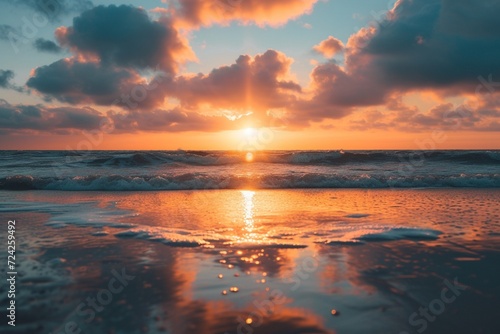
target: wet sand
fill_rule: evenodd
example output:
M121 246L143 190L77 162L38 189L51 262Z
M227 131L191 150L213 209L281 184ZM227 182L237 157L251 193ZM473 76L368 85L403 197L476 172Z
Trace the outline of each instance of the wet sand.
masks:
M500 305L500 191L466 189L400 190L239 190L168 192L60 192L54 191L0 192L0 220L17 219L18 315L16 328L0 324L1 333L130 333L274 333L499 333L500 325L497 316ZM1 285L0 293L3 306L6 300L6 285ZM5 245L6 235L2 232L0 240Z

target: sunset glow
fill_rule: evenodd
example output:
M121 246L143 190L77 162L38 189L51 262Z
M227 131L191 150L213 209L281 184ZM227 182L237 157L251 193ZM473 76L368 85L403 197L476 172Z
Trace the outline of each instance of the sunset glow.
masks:
M4 315L0 333L25 334L69 333L270 334L499 333L500 179L500 0L0 0L0 215L4 253L1 298Z
M7 149L64 149L68 150L145 149L197 149L240 150L241 140L234 140L231 132L242 132L243 140L253 140L251 150L274 149L424 149L431 146L440 149L497 148L500 119L499 93L500 59L496 33L479 25L481 21L488 27L492 10L479 3L455 12L451 2L425 7L425 1L362 1L341 3L315 0L259 1L239 1L217 0L212 7L201 1L174 0L170 2L148 0L125 5L98 0L68 7L31 37L12 39L13 34L23 37L16 25L16 11L22 17L32 17L36 7L9 4L0 16L5 37L0 39L4 51L0 68L1 147ZM262 140L261 131L273 132L270 140Z
M255 129L251 128L247 128L243 130L246 137L251 137L255 135Z

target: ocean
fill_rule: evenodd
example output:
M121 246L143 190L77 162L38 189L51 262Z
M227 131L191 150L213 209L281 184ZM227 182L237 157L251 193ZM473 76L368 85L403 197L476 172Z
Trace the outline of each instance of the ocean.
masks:
M15 263L0 266L0 277L15 278L0 285L1 318L10 320L9 300L15 300L15 326L0 322L0 333L58 334L63 333L282 334L343 334L474 333L497 334L500 330L497 315L500 305L500 151L268 151L260 152L184 151L1 151L0 156L0 208L2 257ZM15 250L6 246L15 240Z
M61 151L2 151L0 163L0 189L17 190L67 190L80 191L87 190L112 191L183 190L223 189L293 189L324 188L425 188L448 187L500 188L500 151L354 151L350 152L336 151L269 151L249 153L250 157L244 152L218 151L87 151L83 152Z

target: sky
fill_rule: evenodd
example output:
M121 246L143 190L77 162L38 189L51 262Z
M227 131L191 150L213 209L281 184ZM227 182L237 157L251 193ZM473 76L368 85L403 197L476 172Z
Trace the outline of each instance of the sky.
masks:
M151 149L156 150L197 149L209 150L380 149L499 149L500 139L500 22L497 18L500 8L498 0L226 0L149 0L145 1L51 0L0 0L0 149L121 150Z

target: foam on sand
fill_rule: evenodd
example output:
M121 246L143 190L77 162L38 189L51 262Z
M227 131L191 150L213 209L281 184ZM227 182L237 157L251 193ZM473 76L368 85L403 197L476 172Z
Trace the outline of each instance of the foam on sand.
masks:
M322 239L315 241L329 245L348 244L362 244L368 242L377 242L403 240L437 240L442 233L441 231L430 229L424 229L416 227L397 226L373 224L354 224L350 225L344 224L339 224L339 225L329 230L323 231L319 233Z
M313 244L338 245L357 245L370 242L385 242L397 240L436 240L442 232L413 226L367 223L360 222L359 218L368 218L369 214L351 214L344 217L349 220L320 225L310 225L306 227L299 223L296 227L288 225L277 226L267 229L257 229L252 232L227 227L216 230L206 230L170 228L162 226L147 226L139 223L131 224L123 221L138 214L120 209L113 202L104 208L99 206L94 202L82 202L73 204L31 203L13 203L7 206L19 211L35 211L49 213L50 217L45 225L57 229L70 227L91 228L90 236L102 238L112 235L120 239L133 239L160 243L173 247L219 247L236 246L242 248L305 248ZM117 229L121 231L112 231Z
M159 227L146 227L148 228L140 227L142 228L133 229L120 232L113 234L119 238L130 238L151 241L158 242L169 246L178 247L196 247L209 244L209 242L200 237L196 237L187 231L166 229Z

